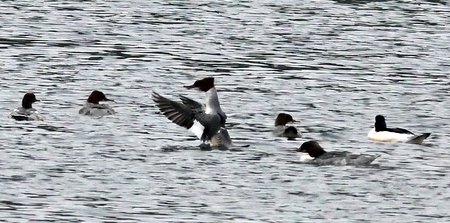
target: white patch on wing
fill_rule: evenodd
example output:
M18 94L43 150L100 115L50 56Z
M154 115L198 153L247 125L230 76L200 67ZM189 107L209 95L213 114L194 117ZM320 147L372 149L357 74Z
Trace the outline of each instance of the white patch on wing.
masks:
M377 132L376 133L375 128L372 128L368 134L369 139L376 141L389 142L405 142L415 137L415 135L398 133L386 131L381 131Z
M198 138L199 139L201 139L202 133L203 135L204 127L201 123L196 120L194 120L194 123L190 129L189 127L189 131L193 132Z
M35 111L28 117L31 118L33 120L42 121L44 120L43 116L37 111Z

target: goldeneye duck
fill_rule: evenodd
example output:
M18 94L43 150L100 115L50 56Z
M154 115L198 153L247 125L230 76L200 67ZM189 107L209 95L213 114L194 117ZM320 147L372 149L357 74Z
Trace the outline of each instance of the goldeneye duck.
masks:
M177 125L187 128L197 136L201 140L203 144L213 147L218 147L227 148L231 146L231 139L225 126L227 116L221 109L217 92L214 83L214 78L209 77L195 81L193 85L183 87L190 89L196 89L206 93L205 105L184 96L180 96L181 102L177 102L164 97L153 91L153 99L160 111L170 120Z
M94 90L90 95L87 100L83 107L79 110L79 114L85 115L96 116L112 115L116 113L115 112L108 104L101 104L98 102L105 101L114 101L109 99L108 99L103 92L96 90Z
M39 101L36 97L34 93L26 93L23 98L22 101L22 106L15 109L11 112L10 117L16 120L21 121L26 121L37 120L42 121L43 117L36 109L32 108L32 104L35 102Z
M314 158L311 162L320 165L368 165L375 160L378 156L372 155L354 154L344 151L337 151L327 152L315 141L307 141L302 144L296 151L299 152L307 153Z
M272 133L276 136L282 137L286 137L287 139L292 140L300 136L297 129L293 126L287 126L288 123L291 123L296 122L290 114L284 113L279 113L276 118L275 121L275 128Z
M423 141L431 135L431 133L425 133L417 135L405 129L399 128L387 128L384 116L378 114L375 118L375 127L369 131L368 135L369 139L376 141L387 142L403 142L415 144L422 144Z

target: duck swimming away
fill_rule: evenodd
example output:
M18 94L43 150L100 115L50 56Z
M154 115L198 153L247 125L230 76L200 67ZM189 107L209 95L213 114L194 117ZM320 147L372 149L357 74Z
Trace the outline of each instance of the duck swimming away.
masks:
M314 158L311 162L320 165L368 165L374 161L374 160L380 156L370 155L354 154L344 151L337 151L327 152L315 141L307 141L302 144L296 151L299 152L307 153Z
M164 97L153 91L153 100L161 112L170 120L174 123L187 129L194 133L203 143L213 147L229 148L232 144L231 139L225 126L227 116L221 109L217 92L214 83L214 78L209 77L195 81L194 85L186 86L184 87L188 89L196 89L206 93L205 105L184 96L180 96L181 102L177 102Z
M405 129L399 128L387 128L384 116L378 114L375 118L375 127L368 132L368 138L374 141L389 142L403 142L415 144L422 144L425 139L429 137L432 133L424 133L420 135L417 135Z

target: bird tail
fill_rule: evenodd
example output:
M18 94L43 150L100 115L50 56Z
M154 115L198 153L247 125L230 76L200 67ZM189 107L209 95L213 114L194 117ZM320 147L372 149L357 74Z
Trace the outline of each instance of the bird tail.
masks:
M228 132L226 128L221 127L219 131L211 138L211 146L216 147L221 147L225 149L231 148L232 142Z
M417 144L422 144L423 141L431 135L431 133L426 133L416 136L413 138L407 141L408 143Z

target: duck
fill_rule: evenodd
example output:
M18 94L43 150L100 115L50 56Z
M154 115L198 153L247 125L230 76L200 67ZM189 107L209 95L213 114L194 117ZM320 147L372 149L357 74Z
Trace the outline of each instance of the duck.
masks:
M36 97L34 93L26 93L23 97L22 102L22 106L15 109L11 112L10 117L16 120L21 121L43 121L44 119L42 115L34 108L33 109L32 104L35 102L41 101L36 98Z
M379 157L379 155L354 154L344 151L335 151L327 152L321 147L317 141L311 140L303 143L297 150L297 152L307 153L314 159L310 162L320 165L354 165L358 166L363 165L368 165L372 163L375 159Z
M227 117L221 108L213 77L208 77L195 81L194 84L187 86L183 86L187 89L192 89L207 93L206 94L205 103L203 104L184 96L180 96L181 102L174 101L163 96L154 91L153 91L152 96L153 100L160 111L164 115L172 122L193 132L202 143L203 147L205 145L212 147L228 148L232 145L232 141L226 128L225 125Z
M112 100L107 98L103 92L97 90L93 90L95 91L92 91L83 107L79 110L79 114L84 115L101 117L102 116L108 115L112 115L116 113L108 104L100 104L100 102L105 101L114 101Z
M377 115L375 118L375 127L370 130L368 134L368 137L370 140L384 142L404 142L414 144L422 144L425 139L429 137L432 133L425 133L417 135L408 130L401 128L387 128L385 117L382 115Z
M293 126L287 126L288 123L296 122L290 114L284 113L279 113L276 118L275 121L275 127L273 131L273 135L280 137L284 137L288 139L289 140L293 140L298 137L300 137L300 134L299 134L297 129Z

